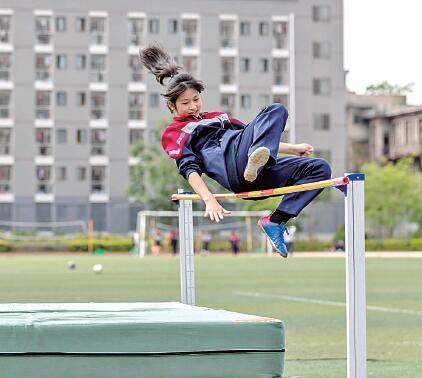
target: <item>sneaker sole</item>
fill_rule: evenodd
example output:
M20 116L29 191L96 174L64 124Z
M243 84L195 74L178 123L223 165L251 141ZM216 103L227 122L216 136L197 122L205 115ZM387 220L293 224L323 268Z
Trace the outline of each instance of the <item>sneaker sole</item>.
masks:
M268 234L267 234L265 230L262 226L260 222L258 220L258 225L261 229L262 231L266 236L270 242L272 246L279 255L285 258L289 257L288 256L288 253L286 253L279 251L272 241Z
M264 147L260 147L252 153L248 159L248 162L244 172L244 179L250 182L254 181L257 177L257 173L258 169L265 165L268 161L270 156L270 152L268 148Z

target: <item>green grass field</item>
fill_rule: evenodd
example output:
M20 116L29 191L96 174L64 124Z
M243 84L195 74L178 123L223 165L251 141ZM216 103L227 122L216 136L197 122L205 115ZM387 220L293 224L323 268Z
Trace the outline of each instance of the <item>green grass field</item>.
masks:
M344 259L338 258L270 258L262 256L211 256L205 257L197 256L195 261L197 300L197 305L279 318L286 323L287 341L285 375L299 375L305 378L337 378L346 376L346 360L345 279ZM142 302L179 301L179 260L170 256L150 257L139 259L127 256L83 256L79 255L35 256L5 254L0 256L0 302ZM368 376L385 378L400 377L422 377L422 259L367 259L367 282ZM105 267L102 274L93 274L92 265L99 262ZM72 271L66 267L69 260L75 261L78 267Z

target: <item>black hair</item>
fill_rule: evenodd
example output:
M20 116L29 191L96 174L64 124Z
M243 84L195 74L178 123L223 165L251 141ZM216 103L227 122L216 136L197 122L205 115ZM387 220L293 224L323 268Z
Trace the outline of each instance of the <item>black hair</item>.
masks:
M205 88L203 82L195 79L194 76L186 72L180 72L183 68L177 64L167 51L157 44L154 43L144 48L141 48L139 54L141 63L156 77L157 82L166 87L166 92L161 95L174 105L179 96L183 94L187 89L191 88L197 90L200 94ZM164 82L165 78L170 78L165 85ZM173 110L169 107L170 111Z

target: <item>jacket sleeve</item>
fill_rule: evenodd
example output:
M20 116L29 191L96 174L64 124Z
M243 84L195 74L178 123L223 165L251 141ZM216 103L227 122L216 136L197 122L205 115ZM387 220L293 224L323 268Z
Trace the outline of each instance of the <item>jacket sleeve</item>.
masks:
M246 125L244 123L239 120L235 118L230 118L230 122L235 130L243 129Z
M203 166L201 160L194 152L190 150L191 149L184 144L182 152L182 156L176 160L176 164L179 170L179 172L187 181L189 176L192 172L196 172L201 176L203 172Z

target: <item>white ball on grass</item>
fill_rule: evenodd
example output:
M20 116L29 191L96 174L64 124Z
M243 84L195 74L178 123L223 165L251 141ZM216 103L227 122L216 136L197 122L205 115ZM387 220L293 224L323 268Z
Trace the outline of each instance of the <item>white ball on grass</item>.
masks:
M103 269L103 266L100 264L95 264L93 267L93 271L96 273L101 273Z
M68 264L68 268L72 270L75 269L76 269L76 263L72 261L69 261Z

